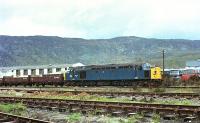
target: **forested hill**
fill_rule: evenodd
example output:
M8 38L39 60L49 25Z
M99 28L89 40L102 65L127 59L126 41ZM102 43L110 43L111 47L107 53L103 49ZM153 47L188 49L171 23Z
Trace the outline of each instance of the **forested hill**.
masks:
M166 63L168 67L181 67L185 65L185 61L192 59L192 60L200 58L200 40L194 40L172 39L152 39L136 37L132 36L128 37L120 37L109 39L94 39L89 40L78 38L64 38L53 36L0 36L0 67L11 66L29 65L56 64L62 64L64 63L69 64L73 63L80 62L84 64L97 64L120 63L132 63L147 62L160 65L162 62L162 49L166 49Z

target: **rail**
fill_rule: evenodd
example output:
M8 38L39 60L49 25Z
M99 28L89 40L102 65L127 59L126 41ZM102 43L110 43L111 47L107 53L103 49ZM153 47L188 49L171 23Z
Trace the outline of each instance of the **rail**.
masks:
M105 96L115 96L113 97L122 96L142 96L159 97L172 97L181 98L179 97L184 98L200 98L200 93L172 93L156 92L125 92L121 91L121 92L103 91L96 91L80 90L75 90L71 91L67 90L51 90L39 88L38 89L34 88L26 88L22 89L21 87L21 89L17 88L0 88L0 90L14 90L18 92L22 91L26 91L28 93L33 93L37 91L44 92L50 92L67 93L71 93L76 95L84 92L85 93L92 95L96 95Z
M15 115L6 113L0 112L0 122L2 122L9 123L7 122L12 123L10 122L19 123L51 123L48 121L44 121L42 120L29 118Z
M135 103L130 103L116 102L112 102L92 101L88 101L74 100L54 99L33 98L28 98L8 97L0 97L0 102L11 103L18 103L20 102L28 106L32 107L36 107L45 108L43 107L50 109L54 108L55 109L70 110L70 111L77 108L82 111L83 110L85 111L99 109L97 110L101 110L103 109L107 111L105 112L110 112L121 111L125 114L127 114L131 112L139 112L143 111L158 112L164 112L182 114L195 114L200 115L200 106L180 105L157 104Z

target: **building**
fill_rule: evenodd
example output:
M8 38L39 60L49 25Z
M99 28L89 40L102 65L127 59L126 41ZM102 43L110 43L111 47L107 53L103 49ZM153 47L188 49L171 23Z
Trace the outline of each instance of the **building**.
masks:
M32 66L26 66L10 67L4 67L0 68L0 78L2 78L4 76L22 77L28 77L29 75L34 76L40 76L50 74L59 74L64 73L64 72L69 70L69 68L73 65L67 64L54 65L48 64L50 65L46 65Z
M12 69L8 67L3 67L1 68L0 69L0 78L2 78L4 76L12 76L13 74Z

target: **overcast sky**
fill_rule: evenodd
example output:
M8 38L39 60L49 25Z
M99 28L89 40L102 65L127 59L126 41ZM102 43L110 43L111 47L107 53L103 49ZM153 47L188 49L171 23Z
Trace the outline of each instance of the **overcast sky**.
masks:
M121 36L134 36L156 38L175 38L196 39L200 39L200 0L0 0L0 35L43 35L67 37L76 37L89 39L100 38L111 38Z

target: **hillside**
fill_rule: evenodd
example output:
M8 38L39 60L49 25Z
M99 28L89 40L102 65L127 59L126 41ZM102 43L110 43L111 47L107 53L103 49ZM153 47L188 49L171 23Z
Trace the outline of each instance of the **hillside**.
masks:
M0 67L11 66L29 65L50 64L60 64L67 63L69 64L79 62L86 64L96 64L119 63L125 63L129 62L135 63L144 62L148 62L159 65L162 64L162 49L166 49L166 61L167 67L180 67L184 66L186 60L195 59L200 58L200 40L194 40L172 39L150 39L131 36L129 37L120 37L109 39L94 39L89 40L78 38L64 38L53 36L0 36Z

